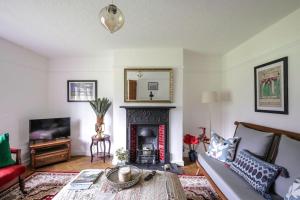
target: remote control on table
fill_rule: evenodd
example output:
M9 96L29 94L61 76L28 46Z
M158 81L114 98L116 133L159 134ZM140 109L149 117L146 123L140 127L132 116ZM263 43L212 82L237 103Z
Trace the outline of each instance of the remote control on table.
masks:
M148 181L153 178L153 177L156 173L156 171L152 171L151 173L144 178L144 181Z

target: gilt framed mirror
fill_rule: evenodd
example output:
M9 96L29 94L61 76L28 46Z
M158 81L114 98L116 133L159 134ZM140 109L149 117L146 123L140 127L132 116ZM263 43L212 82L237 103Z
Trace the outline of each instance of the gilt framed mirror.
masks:
M161 103L171 103L173 98L173 68L124 68L124 102L140 102Z

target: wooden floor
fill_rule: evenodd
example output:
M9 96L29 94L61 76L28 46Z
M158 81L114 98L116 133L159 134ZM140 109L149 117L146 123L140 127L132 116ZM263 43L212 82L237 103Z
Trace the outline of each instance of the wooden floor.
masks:
M97 160L92 163L90 161L90 157L86 156L75 156L70 159L70 161L64 162L59 163L39 168L36 169L36 171L49 171L70 172L76 172L80 171L84 169L92 169L97 168L104 169L108 167L113 167L111 163L112 163L112 158L108 159L107 158L105 163L104 164L103 160ZM195 175L197 171L197 167L195 163L192 163L187 160L189 159L184 159L185 163L185 166L181 168L183 169L183 173L187 175ZM27 173L31 174L34 170L33 171L30 167L27 169Z

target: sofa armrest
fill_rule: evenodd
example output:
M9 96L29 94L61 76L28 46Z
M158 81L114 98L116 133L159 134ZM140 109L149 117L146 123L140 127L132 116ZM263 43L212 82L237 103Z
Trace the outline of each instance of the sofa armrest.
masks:
M12 154L16 154L16 164L21 164L21 149L11 148L10 149L10 150Z

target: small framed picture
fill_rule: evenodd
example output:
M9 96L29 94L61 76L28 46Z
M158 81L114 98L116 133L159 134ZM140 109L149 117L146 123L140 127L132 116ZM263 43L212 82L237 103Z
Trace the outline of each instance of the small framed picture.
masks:
M67 83L68 98L67 101L70 102L86 102L94 100L98 99L97 98L97 80L68 80Z
M288 57L284 57L258 66L254 67L255 87L255 111L258 112L274 113L281 114L288 114Z
M148 82L148 90L158 90L158 84L159 86L158 82Z

